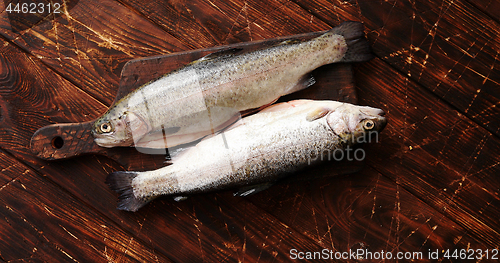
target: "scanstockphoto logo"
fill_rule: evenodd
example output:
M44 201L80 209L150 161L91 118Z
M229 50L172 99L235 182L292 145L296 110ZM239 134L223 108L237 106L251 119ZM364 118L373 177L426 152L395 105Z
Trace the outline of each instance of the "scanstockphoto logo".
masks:
M291 249L289 252L290 259L295 260L390 260L392 259L414 261L412 260L420 260L424 259L424 253L419 251L417 252L405 252L377 251L370 251L367 249L360 249L344 251L335 251L327 249L324 249L320 251L300 251L296 249ZM438 258L428 257L431 258L436 259Z
M361 136L357 138L351 137L350 141L346 148L337 148L332 150L330 149L324 149L320 151L314 151L308 155L308 165L318 161L340 161L344 160L351 161L363 161L366 157L366 153L364 149L360 148L354 148L349 145L352 145L370 143L374 142L375 143L379 142L379 131L369 131L365 136Z

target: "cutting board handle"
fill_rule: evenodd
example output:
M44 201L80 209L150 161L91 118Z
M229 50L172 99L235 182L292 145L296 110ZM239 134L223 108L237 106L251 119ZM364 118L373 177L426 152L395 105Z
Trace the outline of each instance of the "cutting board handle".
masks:
M30 146L33 153L40 158L50 160L62 159L90 152L95 153L103 152L106 150L95 143L91 132L93 121L87 121L89 122L77 123L55 124L46 126L36 131L32 137Z

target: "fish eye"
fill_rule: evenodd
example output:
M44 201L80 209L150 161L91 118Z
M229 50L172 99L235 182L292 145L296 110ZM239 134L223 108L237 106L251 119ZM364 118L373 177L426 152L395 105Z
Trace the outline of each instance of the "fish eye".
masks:
M374 128L374 126L375 126L373 121L371 120L366 120L364 124L364 128L367 130L370 130Z
M110 123L106 122L108 123L105 123L101 124L100 129L103 133L108 133L112 131L112 127Z

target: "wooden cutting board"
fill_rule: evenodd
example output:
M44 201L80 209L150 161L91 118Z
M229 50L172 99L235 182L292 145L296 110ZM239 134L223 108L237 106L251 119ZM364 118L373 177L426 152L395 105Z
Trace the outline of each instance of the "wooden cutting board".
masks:
M35 132L31 139L30 148L37 157L48 160L64 159L84 154L95 154L104 155L115 160L128 169L141 170L147 170L163 166L166 156L163 150L163 154L149 155L138 152L134 147L124 147L106 148L98 146L94 141L91 131L94 120L86 122L78 123L63 123L48 125ZM308 40L327 31L322 31L259 41L248 42L202 49L132 60L127 63L122 70L120 84L114 103L130 92L152 80L156 79L173 70L211 53L233 48L240 48L244 51L250 51L271 46L286 40ZM338 63L321 67L312 72L317 82L307 89L282 97L278 102L288 101L295 99L322 99L335 100L353 103L357 102L353 79L352 64Z

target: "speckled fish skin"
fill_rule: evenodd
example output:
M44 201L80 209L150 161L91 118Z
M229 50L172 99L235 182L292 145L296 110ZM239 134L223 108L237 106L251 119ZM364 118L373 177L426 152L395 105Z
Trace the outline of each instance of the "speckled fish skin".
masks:
M303 89L314 83L314 79L308 77L311 71L323 65L338 62L353 62L369 60L372 56L368 43L364 37L363 26L360 22L347 22L314 39L298 43L288 42L261 50L239 54L231 54L227 52L218 56L212 55L201 59L139 88L118 102L94 124L93 134L97 144L104 147L127 146L136 146L150 148L166 148L193 141L228 126L240 117L240 112L261 107L274 102L281 96Z
M337 149L344 149L348 146L364 140L369 132L380 132L386 123L383 110L333 101L296 100L291 102L276 104L256 114L242 119L221 134L207 138L172 160L173 164L156 170L144 172L114 172L109 175L107 181L111 188L121 194L118 209L131 211L135 211L159 195L182 195L273 182L290 173L326 158L317 157L332 154Z

